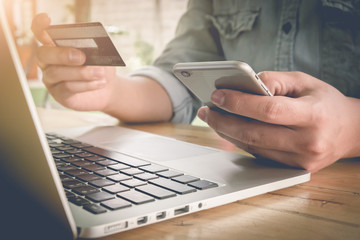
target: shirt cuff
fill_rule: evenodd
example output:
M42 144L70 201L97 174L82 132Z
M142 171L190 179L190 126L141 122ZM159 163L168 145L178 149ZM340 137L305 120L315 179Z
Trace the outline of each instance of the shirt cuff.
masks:
M155 80L162 85L162 86L167 92L169 96L172 103L173 110L173 114L171 122L180 123L190 123L194 117L196 113L196 111L193 106L193 100L191 96L185 86L172 74L159 68L152 66L146 66L132 72L129 76L145 76Z

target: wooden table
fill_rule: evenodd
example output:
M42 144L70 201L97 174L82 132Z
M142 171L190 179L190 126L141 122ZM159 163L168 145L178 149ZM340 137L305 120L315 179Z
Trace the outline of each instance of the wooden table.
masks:
M109 236L103 239L111 240L120 239L132 240L173 239L288 239L347 239L360 239L360 159L347 159L338 162L312 175L311 181L303 184L254 197L211 209L172 219L140 228ZM172 137L186 141L231 151L242 152L229 143L218 137L210 128L180 124L162 123L158 124L134 125L124 125L127 127ZM40 114L44 128L48 129L89 125L111 125L118 124L117 120L101 114L83 113L68 111L38 109Z

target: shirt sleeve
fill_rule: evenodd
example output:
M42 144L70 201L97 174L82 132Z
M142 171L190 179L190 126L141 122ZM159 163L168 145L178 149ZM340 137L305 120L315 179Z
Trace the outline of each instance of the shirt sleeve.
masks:
M167 92L171 100L173 108L173 113L172 122L177 122L190 123L196 115L197 110L202 104L196 97L192 95L172 73L172 69L175 64L181 62L212 61L224 60L221 49L220 44L217 40L215 29L212 25L208 15L212 13L212 1L206 0L190 0L188 5L187 10L180 20L173 40L169 42L161 55L157 58L152 66L144 67L135 71L130 75L134 76L137 75L146 76L158 81Z

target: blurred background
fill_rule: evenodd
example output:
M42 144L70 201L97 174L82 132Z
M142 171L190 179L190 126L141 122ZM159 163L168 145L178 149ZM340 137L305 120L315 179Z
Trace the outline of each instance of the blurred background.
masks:
M49 97L44 86L41 81L41 72L37 66L35 54L36 48L38 44L34 39L30 28L33 17L38 13L44 12L48 14L52 20L52 24L60 24L97 21L102 23L107 30L117 49L128 66L125 68L118 68L119 72L126 74L135 69L141 66L151 64L156 57L161 53L166 44L174 35L177 22L186 9L187 4L187 0L55 0L4 0L10 24L17 46L18 50L36 105L40 107L57 108L62 108Z

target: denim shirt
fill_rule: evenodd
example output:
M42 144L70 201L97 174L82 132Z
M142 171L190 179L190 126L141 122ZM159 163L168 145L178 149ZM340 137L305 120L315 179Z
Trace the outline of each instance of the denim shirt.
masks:
M186 89L172 74L172 66L179 62L231 60L239 60L247 62L258 72L267 70L284 71L302 71L331 84L347 96L360 98L360 0L281 0L194 0L189 2L187 11L182 17L177 28L176 35L153 65L135 71L132 75L143 75L155 79L168 91L174 108L173 122L189 122L195 117L197 109L201 106L200 101L193 96Z

